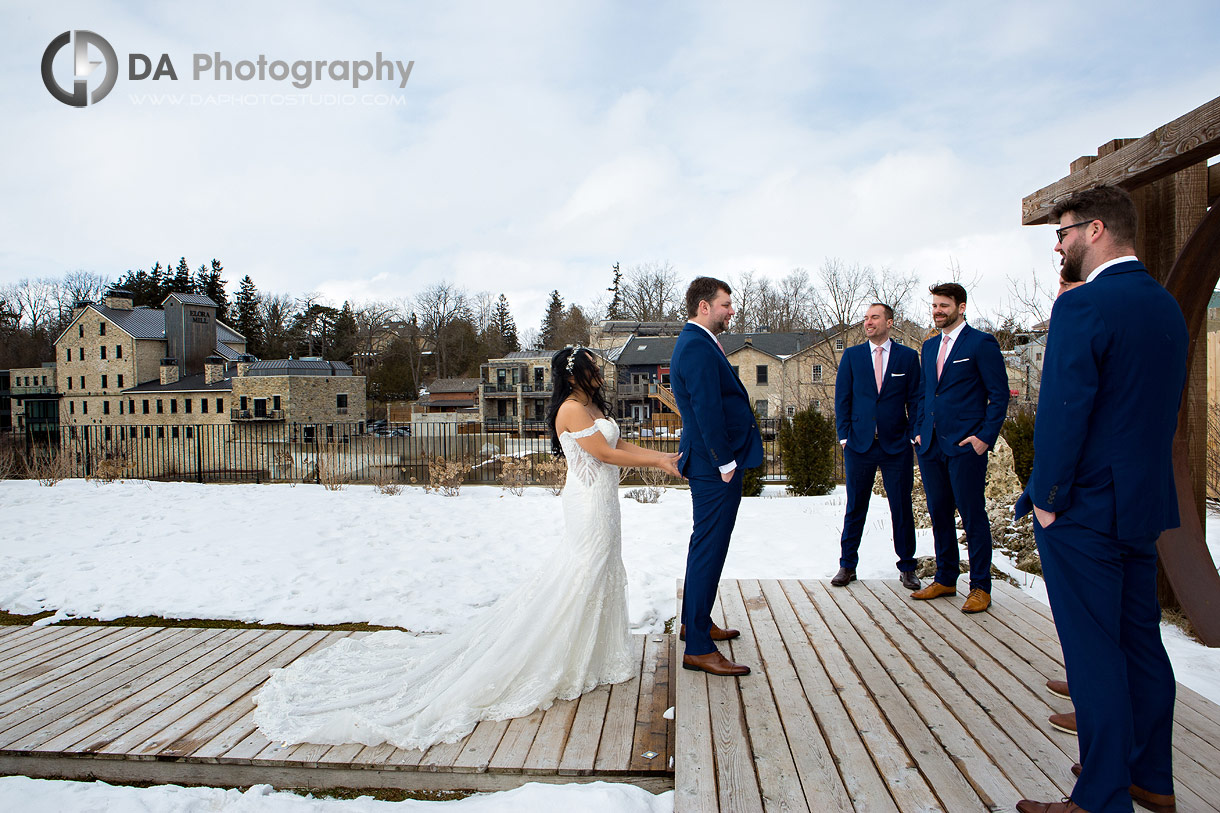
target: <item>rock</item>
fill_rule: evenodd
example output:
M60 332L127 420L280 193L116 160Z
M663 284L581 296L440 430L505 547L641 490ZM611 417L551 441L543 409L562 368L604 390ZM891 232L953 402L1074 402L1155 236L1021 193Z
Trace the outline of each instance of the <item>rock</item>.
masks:
M1012 450L1002 436L997 439L994 449L990 451L985 479L985 495L987 499L1013 504L1024 490L1015 472Z

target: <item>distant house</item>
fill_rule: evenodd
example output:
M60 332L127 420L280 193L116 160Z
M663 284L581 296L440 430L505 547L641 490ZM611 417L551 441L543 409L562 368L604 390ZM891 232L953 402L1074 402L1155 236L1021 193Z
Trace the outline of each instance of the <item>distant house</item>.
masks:
M450 420L459 420L464 417L477 420L479 416L479 392L480 378L446 378L434 380L427 388L427 392L417 400L414 411L427 415L445 415Z

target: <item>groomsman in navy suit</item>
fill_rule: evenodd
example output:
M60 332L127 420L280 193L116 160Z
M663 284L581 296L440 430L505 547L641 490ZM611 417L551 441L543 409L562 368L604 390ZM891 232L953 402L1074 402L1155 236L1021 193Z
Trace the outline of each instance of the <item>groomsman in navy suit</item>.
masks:
M748 675L750 668L728 660L716 648L714 642L736 638L740 631L720 628L712 623L711 613L742 495L743 470L759 466L763 460L762 441L746 390L729 363L716 335L726 330L734 313L729 285L713 278L701 277L692 281L685 296L689 320L679 336L671 357L670 379L682 419L679 470L689 481L693 507L693 528L688 550L680 635L686 643L682 667L725 676Z
M1035 425L1033 469L1026 490L1017 504L1017 516L1034 511L1034 531L1075 708L1080 761L1072 770L1080 776L1067 802L1019 802L1018 810L1030 813L1131 811L1132 799L1157 812L1175 810L1171 757L1175 678L1161 639L1156 582L1156 541L1161 532L1180 524L1172 461L1172 446L1186 373L1188 333L1179 305L1133 255L1138 215L1129 194L1117 188L1100 186L1060 202L1052 212L1064 280L1085 283L1061 294L1054 303Z
M830 584L841 587L855 580L859 547L876 473L880 469L890 508L897 565L903 587L917 591L921 585L914 573L916 540L911 500L913 485L913 429L920 392L920 362L916 351L894 342L890 337L895 312L888 304L872 303L863 319L867 342L847 348L840 359L835 387L835 408L838 437L844 453L847 493L847 503L841 542L840 569Z
M961 609L967 613L983 612L990 606L992 539L984 498L987 451L994 446L1004 420L1010 393L1005 366L997 340L991 334L971 328L965 321L966 291L960 284L950 282L931 286L933 322L941 333L925 342L921 352L923 385L916 423L919 464L933 528L937 568L934 582L911 595L920 600L956 595L960 556L954 514L955 507L961 516L968 546L970 592Z

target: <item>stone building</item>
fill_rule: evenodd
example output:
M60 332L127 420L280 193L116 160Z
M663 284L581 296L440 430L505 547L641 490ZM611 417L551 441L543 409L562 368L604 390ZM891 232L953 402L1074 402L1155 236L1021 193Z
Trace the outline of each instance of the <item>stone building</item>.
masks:
M24 433L28 427L38 434L58 431L59 399L56 378L56 363L46 362L39 367L17 368L7 371L10 383L9 390L11 401L11 427L14 431Z

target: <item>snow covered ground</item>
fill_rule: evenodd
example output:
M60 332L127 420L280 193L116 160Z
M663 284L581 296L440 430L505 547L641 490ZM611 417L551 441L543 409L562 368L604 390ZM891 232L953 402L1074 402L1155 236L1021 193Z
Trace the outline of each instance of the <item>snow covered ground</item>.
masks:
M100 484L71 479L48 489L33 481L0 481L0 609L24 615L54 609L53 619L150 615L303 624L365 622L439 633L452 631L528 575L562 536L561 501L543 489L529 489L519 497L495 487L465 487L457 498L408 489L392 497L365 485L332 492L315 485L208 485L132 481ZM457 811L552 809L659 811L672 809L672 793L659 796L611 785L529 786L515 791L441 803L310 800L257 788L247 792L165 788L145 790L0 778L0 810L277 811L379 811L440 804ZM726 578L828 578L837 571L844 498L842 488L827 497L793 498L770 486L762 498L744 500L725 569ZM682 576L691 514L689 491L669 488L655 505L623 499L623 554L629 576L631 623L637 632L659 632L674 613L675 580ZM1173 627L1163 629L1179 681L1220 703L1220 652L1195 644ZM875 498L861 545L860 579L896 576L887 505ZM1046 601L1041 579L1020 572L998 553L994 563L1014 576L1033 597ZM1220 560L1220 517L1208 521L1213 556ZM917 555L933 555L930 531L920 531Z

